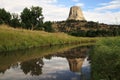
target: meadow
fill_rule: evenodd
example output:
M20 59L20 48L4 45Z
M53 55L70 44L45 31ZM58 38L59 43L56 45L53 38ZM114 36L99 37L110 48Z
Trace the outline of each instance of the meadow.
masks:
M87 38L79 37L74 37L64 33L49 33L44 31L40 31L30 30L20 29L16 28L16 29L11 27L7 25L0 25L0 52L9 51L21 49L32 48L32 47L47 46L57 45L70 44L76 44L80 43L78 44L87 43L91 43L95 42L97 38L89 38L85 37Z

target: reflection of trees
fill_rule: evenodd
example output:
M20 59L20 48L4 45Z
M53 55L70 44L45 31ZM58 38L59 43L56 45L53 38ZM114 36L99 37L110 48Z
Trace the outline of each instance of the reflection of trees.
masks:
M31 73L29 74L33 75L38 75L42 74L42 68L44 63L43 63L42 59L33 59L35 60L26 61L21 63L21 68L25 74Z
M3 73L3 75L8 68L9 70L11 66L1 66L0 64L0 73Z
M44 56L44 58L49 59L49 60L53 57L49 55L45 55L47 56Z
M4 74L6 70L12 68L16 68L20 65L17 63L15 64L11 64L11 66L7 66L7 67L6 69L6 65L4 68L4 66L0 66L0 73L3 73Z
M3 70L5 69L1 69L0 72L1 73L3 73L4 74L6 70L7 69Z

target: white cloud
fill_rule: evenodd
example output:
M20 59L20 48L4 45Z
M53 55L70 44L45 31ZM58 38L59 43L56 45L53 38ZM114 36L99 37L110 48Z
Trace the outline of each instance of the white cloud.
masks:
M22 13L22 11L25 7L29 7L28 8L32 6L39 6L43 8L43 14L45 18L45 22L47 20L55 21L60 20L66 20L69 12L69 8L65 7L64 5L60 5L56 4L57 2L57 0L11 0L13 1L7 0L1 0L0 3L0 8L5 8L6 10L11 12L12 13L19 13L19 15L21 11Z
M56 0L40 0L40 2L45 3L54 3L58 1Z
M82 3L77 3L74 5L82 7L85 5Z
M11 0L13 1L9 0L0 0L0 8L5 8L6 10L11 12L12 13L17 13L21 14L20 13L25 7L29 7L28 8L32 6L39 6L43 8L43 14L45 18L45 21L49 21L47 20L53 21L57 21L66 20L68 18L69 12L69 7L63 6L65 5L57 4L59 3L58 0ZM115 18L119 18L117 20L118 20L117 22L120 22L119 17L120 17L120 11L118 12L113 12L115 13L109 12L104 12L104 13L96 11L83 11L84 15L86 19L87 20L94 21L98 21L104 23L108 23L115 24L116 22L116 20ZM103 10L104 8L104 10L108 9L108 6L112 6L112 8L117 8L120 7L118 4L120 4L120 0L114 0L108 3L100 4L103 6L99 8L95 8L99 10ZM76 3L77 6L85 7L87 6L82 3ZM109 7L110 8L111 10L111 7Z
M100 12L96 12L86 11L88 12L84 12L84 14L85 18L89 21L94 21L102 23L113 24L120 24L117 22L120 22L120 18L119 20L120 15L120 11L118 12L113 12L115 13L111 12L103 12L105 13Z
M77 2L80 0L73 0L71 1Z
M23 8L32 6L33 5L37 3L35 2L36 0L35 1L31 0L21 0L23 1L19 0L15 0L9 1L11 0L1 0L0 2L0 6L1 8L5 8L7 10L11 12L17 12L18 13L22 11L23 9Z
M99 4L103 7L99 7L94 10L107 10L116 9L120 9L120 0L112 0L111 2L107 3L103 3Z
M102 7L98 7L94 9L91 11L85 11L84 13L87 20L92 21L96 21L97 23L97 21L101 23L114 24L120 24L120 11L117 11L118 10L116 9L120 9L120 0L112 0L111 2L105 3L101 3L100 6ZM113 12L111 11L113 10L115 9L116 11Z
M69 12L69 8L55 5L46 5L46 7L44 7L43 13L45 16L45 20L56 21L66 20L68 16Z

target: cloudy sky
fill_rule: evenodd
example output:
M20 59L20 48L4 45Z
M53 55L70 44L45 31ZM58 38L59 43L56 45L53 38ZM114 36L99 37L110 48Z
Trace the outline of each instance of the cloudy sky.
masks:
M29 7L28 8L32 6L39 6L43 8L43 14L45 18L44 20L47 21L57 21L66 20L68 17L70 7L75 5L80 6L83 11L83 13L87 21L94 21L102 23L113 24L120 24L120 0L0 0L0 8L4 8L8 11L12 13L16 13L20 14L25 7Z

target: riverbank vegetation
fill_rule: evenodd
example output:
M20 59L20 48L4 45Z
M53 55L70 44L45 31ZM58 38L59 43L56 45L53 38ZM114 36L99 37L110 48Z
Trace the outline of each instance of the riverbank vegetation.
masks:
M120 80L120 75L119 77L120 73L120 37L115 37L111 38L104 38L97 42L97 44L93 50L90 54L91 60L92 76L93 80Z
M5 51L9 51L13 50L22 49L34 47L43 46L48 46L60 44L66 44L75 43L73 44L82 43L90 43L95 42L97 38L89 38L75 37L68 35L64 33L48 33L48 32L31 30L19 29L12 28L6 25L0 25L0 35L1 33L0 38L0 52Z

